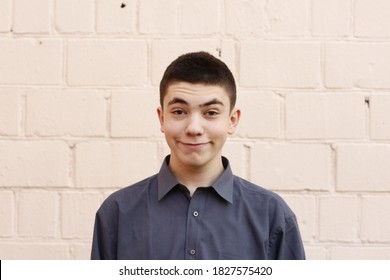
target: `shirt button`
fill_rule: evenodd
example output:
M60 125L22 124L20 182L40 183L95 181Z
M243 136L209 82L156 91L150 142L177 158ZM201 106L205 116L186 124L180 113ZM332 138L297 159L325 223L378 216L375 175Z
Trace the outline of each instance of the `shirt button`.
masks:
M194 211L193 214L194 217L198 217L199 213L196 211Z
M191 251L190 249L190 254L193 255L197 254L196 253L196 250L192 249Z

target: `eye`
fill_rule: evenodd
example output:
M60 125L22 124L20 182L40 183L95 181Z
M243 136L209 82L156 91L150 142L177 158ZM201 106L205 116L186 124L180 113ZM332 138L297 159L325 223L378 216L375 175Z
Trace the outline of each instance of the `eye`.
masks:
M172 111L173 116L174 115L178 115L179 116L185 114L184 110L180 109L176 109Z
M220 113L218 111L210 110L211 111L207 111L206 114L206 115L210 117L214 117L218 115Z

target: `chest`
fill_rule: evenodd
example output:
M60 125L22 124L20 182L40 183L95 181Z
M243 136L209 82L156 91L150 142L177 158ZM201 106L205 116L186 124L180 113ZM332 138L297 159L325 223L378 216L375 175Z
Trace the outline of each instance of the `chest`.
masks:
M122 254L123 258L132 259L133 257L139 259L264 259L266 255L270 229L266 220L262 220L260 214L250 207L239 203L232 204L212 194L206 192L195 196L190 200L181 193L177 193L159 201L134 209L129 213L123 213L123 227L118 236L118 255Z

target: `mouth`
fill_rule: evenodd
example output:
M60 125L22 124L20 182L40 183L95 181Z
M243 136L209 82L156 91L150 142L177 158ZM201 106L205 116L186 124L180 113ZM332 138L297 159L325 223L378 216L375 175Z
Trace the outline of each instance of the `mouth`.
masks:
M199 149L207 145L208 143L209 145L209 142L197 143L192 143L182 142L178 142L181 144L185 147L189 149Z

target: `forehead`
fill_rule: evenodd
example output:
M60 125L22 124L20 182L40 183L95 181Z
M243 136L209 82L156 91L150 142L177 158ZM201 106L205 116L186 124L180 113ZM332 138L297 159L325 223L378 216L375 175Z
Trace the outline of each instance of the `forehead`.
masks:
M228 94L224 88L218 85L195 84L184 82L177 82L170 85L167 90L166 94L164 98L164 104L168 104L172 99L176 98L180 98L186 100L190 104L195 103L193 104L199 103L206 102L210 99L216 99L220 101L225 105L229 105L230 101L228 95Z

